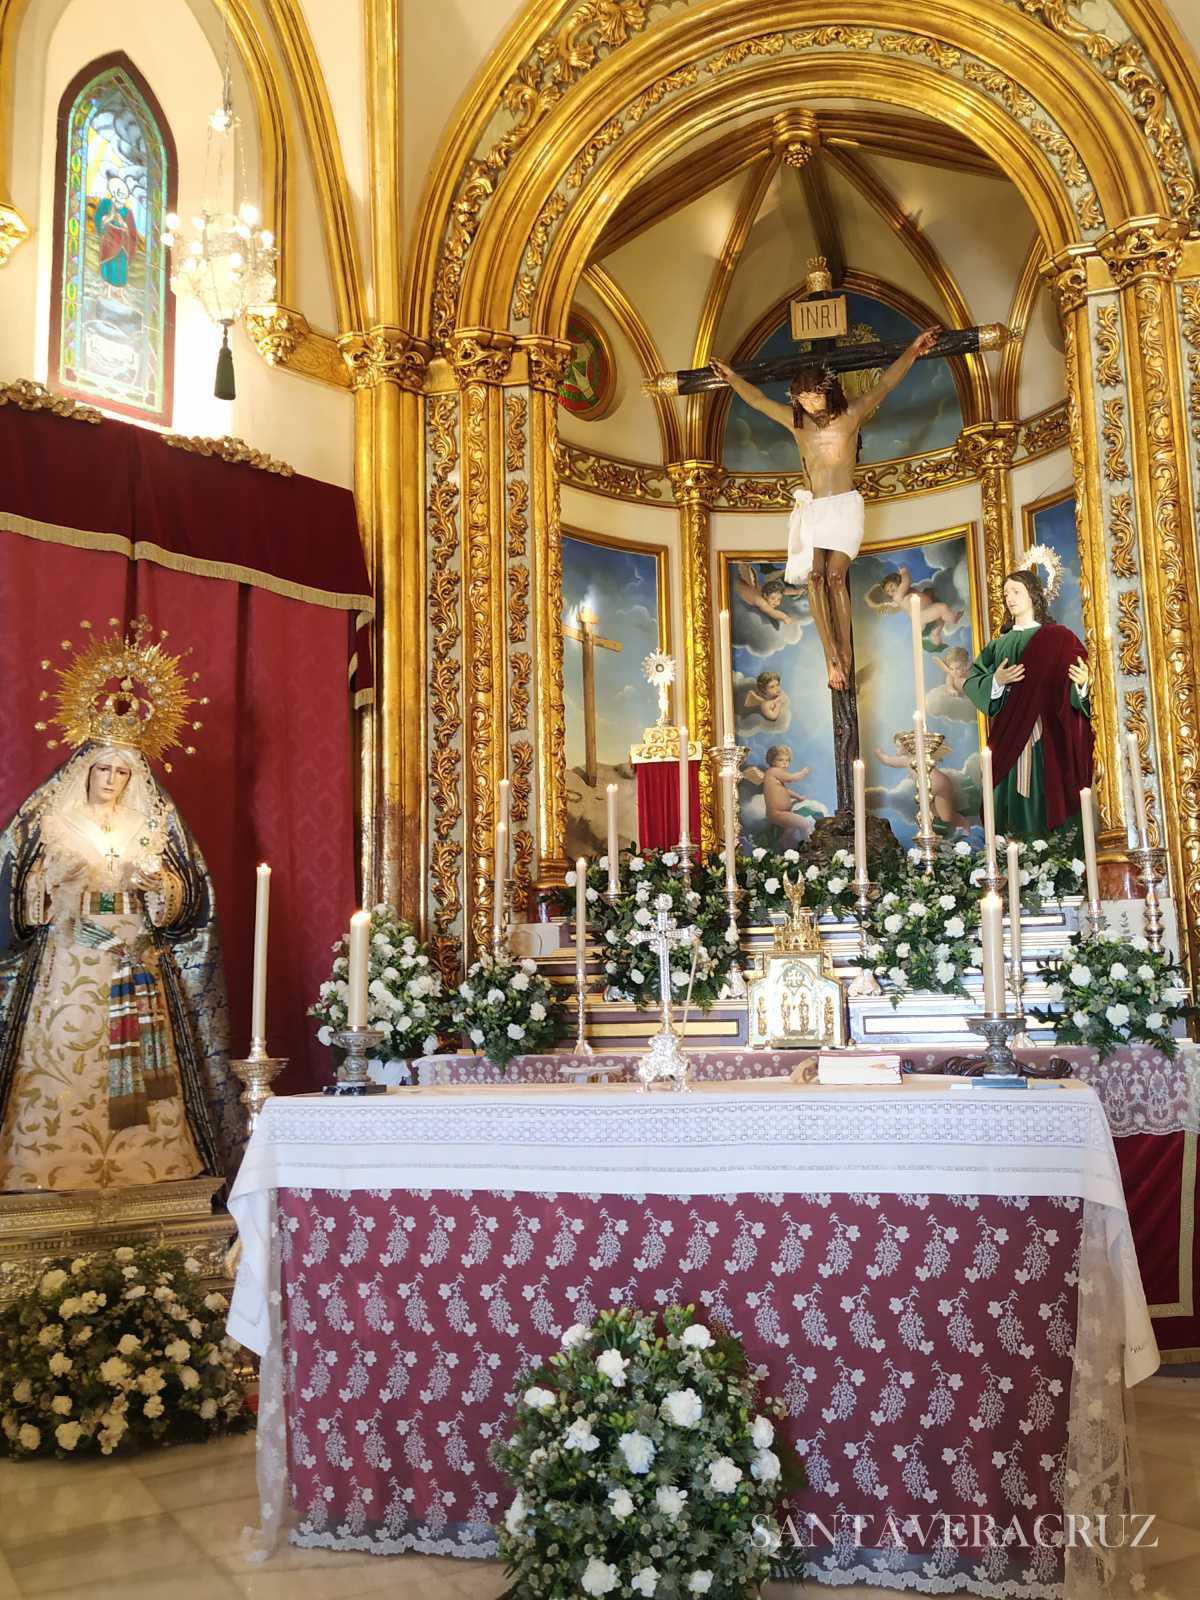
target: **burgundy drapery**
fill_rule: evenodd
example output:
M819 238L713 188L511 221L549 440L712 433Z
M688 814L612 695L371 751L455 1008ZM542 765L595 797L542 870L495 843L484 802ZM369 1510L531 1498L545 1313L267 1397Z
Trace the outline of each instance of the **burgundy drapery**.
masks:
M347 926L356 898L350 663L357 656L357 689L369 686L369 652L360 626L371 602L350 492L300 476L288 478L179 451L146 430L110 421L96 426L0 407L0 666L6 691L0 699L0 814L6 819L65 756L33 728L51 709L37 695L56 681L39 662L62 662L61 640L81 641L81 619L106 633L110 616L124 624L143 613L169 632L168 650L193 650L187 666L201 675L194 692L211 700L192 714L205 725L191 736L197 756L172 753L173 773L160 775L205 853L214 882L227 971L234 1052L247 1048L255 865L264 859L273 866L268 1007L269 1045L292 1062L278 1086L293 1092L314 1086L329 1074L328 1052L316 1043L306 1010L329 971L331 944Z
M680 841L680 776L678 763L673 761L639 763L636 767L637 782L639 845L644 849L669 849ZM689 763L689 836L694 846L700 835L701 802L699 782L700 762L692 759Z

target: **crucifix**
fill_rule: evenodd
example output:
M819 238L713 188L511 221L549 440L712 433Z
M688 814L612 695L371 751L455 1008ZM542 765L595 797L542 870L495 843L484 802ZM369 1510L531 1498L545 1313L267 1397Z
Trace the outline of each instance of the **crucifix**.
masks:
M596 740L595 673L595 651L597 647L620 653L624 646L619 642L599 637L596 632L597 616L585 605L581 605L577 612L578 627L564 625L563 635L581 643L585 750L584 775L588 787L595 787L598 779Z

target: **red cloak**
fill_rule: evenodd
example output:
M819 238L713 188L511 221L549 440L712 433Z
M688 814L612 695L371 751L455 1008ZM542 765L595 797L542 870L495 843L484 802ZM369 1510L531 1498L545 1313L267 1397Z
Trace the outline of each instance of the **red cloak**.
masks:
M1093 772L1093 738L1090 720L1072 706L1069 666L1087 654L1083 645L1067 627L1047 620L1033 634L1020 659L1026 675L991 724L989 741L993 754L993 780L998 785L1016 765L1039 718L1041 722L1047 831L1054 831L1079 811L1079 790L1091 785Z

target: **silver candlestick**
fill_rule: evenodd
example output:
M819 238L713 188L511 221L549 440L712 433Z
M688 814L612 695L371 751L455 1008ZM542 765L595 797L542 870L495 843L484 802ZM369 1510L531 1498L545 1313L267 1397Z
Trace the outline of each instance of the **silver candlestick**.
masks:
M1012 1045L1018 1048L1030 1048L1033 1042L1025 1030L1024 995L1024 979L1022 959L1019 955L1011 956L1008 963L1009 973L1009 986L1013 997L1016 1017L1021 1029L1012 1037Z
M880 995L882 990L869 964L867 922L872 902L879 896L880 889L868 879L854 879L852 885L856 892L856 911L858 927L860 965L858 974L848 988L848 996L855 998L866 998Z
M984 1014L966 1019L970 1030L985 1037L987 1045L984 1055L985 1064L982 1077L1011 1077L1019 1075L1020 1069L1008 1041L1023 1030L1024 1018L1017 1016Z
M1131 853L1132 858L1139 868L1139 880L1144 890L1144 924L1147 941L1153 953L1162 954L1164 947L1164 922L1158 886L1164 879L1166 863L1166 853L1164 849L1151 847L1147 844L1134 849Z
M247 1109L247 1132L253 1136L263 1104L275 1095L270 1085L288 1063L288 1058L276 1058L269 1055L264 1038L255 1037L252 1041L248 1058L230 1060L230 1066L244 1087L238 1102Z
M906 760L919 796L922 788L917 767L917 739L915 731L905 730L896 735L896 744ZM930 787L930 797L932 776L938 760L945 749L947 741L943 735L926 731L924 735L924 743L926 780ZM915 838L915 844L920 851L926 877L932 874L939 850L940 838L934 831L928 833L918 832ZM932 819L932 798L930 798L930 814ZM918 804L918 817L921 810Z
M574 1055L589 1057L595 1052L586 1038L586 1016L585 1011L587 992L586 961L586 949L580 942L577 933L576 976L576 997L578 1021Z
M387 1093L386 1086L377 1083L369 1077L367 1062L368 1055L385 1037L383 1030L366 1027L348 1027L333 1035L333 1042L346 1051L346 1059L338 1070L335 1083L325 1086L323 1093L330 1096L361 1096Z
M689 1064L672 1017L671 984L671 956L676 924L668 909L659 909L652 943L656 948L659 960L661 1012L661 1026L650 1042L648 1050L639 1063L637 1072L643 1091L648 1091L652 1083L663 1077L672 1081L676 1090L682 1092L688 1089L687 1079Z
M738 923L738 912L746 892L741 886L727 882L725 892L728 905L728 923L726 941L735 954L734 964L726 983L729 995L734 998L744 999L748 995L740 959L740 935Z

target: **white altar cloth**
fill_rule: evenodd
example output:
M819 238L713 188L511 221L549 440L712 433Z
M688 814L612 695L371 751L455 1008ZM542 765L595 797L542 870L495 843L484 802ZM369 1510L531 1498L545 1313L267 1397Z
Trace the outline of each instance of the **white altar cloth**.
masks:
M1138 1268L1110 1130L1095 1091L1079 1082L1040 1083L1019 1091L980 1087L952 1079L919 1077L897 1088L822 1087L775 1080L697 1085L691 1094L641 1093L627 1085L409 1088L358 1100L319 1096L275 1097L264 1106L229 1200L243 1249L227 1327L234 1338L263 1356L272 1338L270 1308L272 1195L275 1190L440 1189L582 1194L897 1193L1072 1196L1085 1202L1085 1231L1098 1230L1123 1321L1125 1382L1132 1385L1156 1370L1159 1360Z

